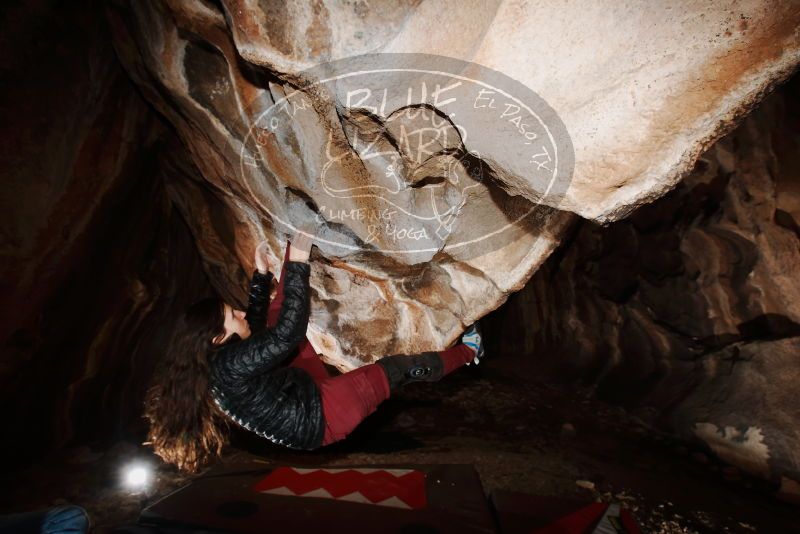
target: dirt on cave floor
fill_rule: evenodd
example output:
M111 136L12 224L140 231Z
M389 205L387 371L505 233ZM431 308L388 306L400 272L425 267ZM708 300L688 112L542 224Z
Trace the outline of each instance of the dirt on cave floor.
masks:
M463 463L475 465L486 493L499 489L535 494L620 503L630 509L647 533L691 532L799 532L800 509L766 494L765 484L724 465L701 450L691 448L651 429L647 422L581 392L542 384L515 358L494 358L458 371L436 384L412 384L388 400L345 441L314 452L298 452L280 448L244 431L237 431L230 448L219 461L236 462L253 459L284 465L428 464ZM103 451L84 446L68 448L33 467L1 476L4 497L0 513L17 512L70 502L87 508L97 532L108 531L110 527L134 523L142 507L187 483L192 478L161 463L145 448L134 443L121 442ZM133 494L119 488L119 469L134 457L144 457L158 465L155 483L146 496Z

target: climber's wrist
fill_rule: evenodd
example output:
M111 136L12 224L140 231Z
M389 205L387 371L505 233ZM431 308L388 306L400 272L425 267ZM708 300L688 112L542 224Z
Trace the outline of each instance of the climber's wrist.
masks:
M304 263L308 263L309 258L310 254L308 252L296 250L297 249L291 248L289 256L289 261L296 262Z

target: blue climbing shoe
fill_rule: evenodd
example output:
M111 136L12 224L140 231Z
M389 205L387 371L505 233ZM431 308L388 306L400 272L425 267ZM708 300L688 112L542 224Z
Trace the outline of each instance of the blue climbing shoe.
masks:
M461 342L475 351L475 357L471 363L479 364L480 359L484 357L484 350L480 326L476 320L462 335Z

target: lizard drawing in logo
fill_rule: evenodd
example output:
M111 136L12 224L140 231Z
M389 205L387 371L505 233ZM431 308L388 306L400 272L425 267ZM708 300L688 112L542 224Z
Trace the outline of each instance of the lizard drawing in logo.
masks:
M479 154L466 151L463 143L466 133L440 111L426 104L415 104L399 108L385 119L362 109L351 109L341 116L345 140L338 139L330 132L326 148L326 160L321 173L321 183L325 192L335 199L359 199L357 204L390 211L391 217L384 217L380 225L373 225L365 242L386 239L388 235L417 239L423 238L443 242L448 236L470 193L486 186L482 184L483 170ZM408 231L398 230L402 225Z

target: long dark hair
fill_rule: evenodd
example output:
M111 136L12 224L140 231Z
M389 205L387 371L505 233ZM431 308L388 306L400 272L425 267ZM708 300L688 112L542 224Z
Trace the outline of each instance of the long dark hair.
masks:
M158 366L146 395L144 414L150 424L147 439L156 454L166 462L176 465L179 469L192 473L196 472L212 458L221 454L223 448L228 442L229 422L213 401L209 391L209 358L214 347L211 342L212 338L224 332L224 303L219 297L209 297L192 304L179 319L165 357Z

